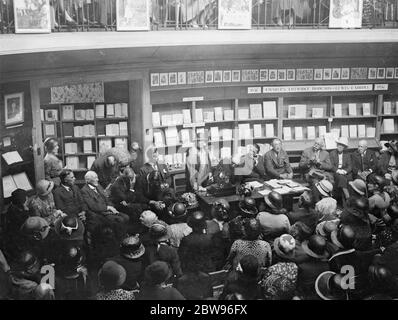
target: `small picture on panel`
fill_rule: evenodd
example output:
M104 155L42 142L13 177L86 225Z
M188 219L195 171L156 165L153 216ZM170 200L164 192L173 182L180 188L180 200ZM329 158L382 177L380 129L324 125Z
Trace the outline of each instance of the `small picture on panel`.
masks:
M368 77L370 79L376 79L377 71L377 69L375 68L369 68Z
M341 69L339 68L333 68L332 75L332 80L340 80L341 76Z
M358 67L354 68L351 68L351 78L352 80L356 80L367 79L368 71L366 67Z
M293 81L294 79L295 81L295 69L287 69L287 80Z
M222 72L221 70L218 70L214 71L214 82L222 82Z
M260 69L260 81L268 81L268 69Z
M277 70L275 69L271 69L273 70L269 70L269 79L270 81L274 81L277 80Z
M323 78L323 69L314 69L314 80L322 80Z
M167 86L168 84L168 73L160 73L160 86Z
M332 69L328 68L327 69L323 69L323 80L331 80L332 76Z
M186 84L186 72L178 72L178 84Z
M224 71L223 72L223 81L226 82L231 82L231 72L230 70L226 70Z
M344 80L348 80L350 77L350 69L348 68L342 68L341 71L341 79Z
M285 81L286 79L286 69L278 69L278 80L281 81Z
M214 75L213 71L206 71L205 80L206 83L213 83L213 75Z
M394 77L394 68L386 68L386 79L393 79Z
M398 77L398 68L395 68L395 74L394 78L397 79Z
M377 79L384 79L385 77L385 68L378 68L377 71Z
M240 82L240 70L232 70L232 82Z
M151 74L151 85L152 87L159 86L159 73L155 73Z
M175 72L171 73L169 73L169 85L177 85L177 73Z

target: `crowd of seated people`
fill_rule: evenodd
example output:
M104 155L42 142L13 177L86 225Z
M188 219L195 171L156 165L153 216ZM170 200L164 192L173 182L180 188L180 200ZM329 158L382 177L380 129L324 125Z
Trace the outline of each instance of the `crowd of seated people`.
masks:
M170 183L170 174L166 166L159 162L159 156L156 150L151 151L150 160L135 172L129 165L122 166L116 156L101 155L85 175L85 184L79 189L72 169L61 169L58 186L51 177L37 183L35 196L29 198L25 190L17 189L12 193L11 204L8 209L0 253L0 299L42 299L151 300L216 299L305 300L320 299L329 300L398 299L398 174L397 167L398 146L396 141L388 142L380 157L367 148L366 141L360 141L358 149L351 154L347 153L348 141L340 137L337 141L337 149L329 154L318 138L310 149L304 150L300 164L311 188L300 195L298 203L288 210L283 196L274 190L258 201L249 195L243 196L237 205L220 198L210 207L200 203L194 193L175 194ZM272 178L292 178L292 170L280 140L274 140L272 149L263 156L258 154L259 146L249 148L250 153L246 158L253 162L249 167L257 174L247 173L247 179ZM43 268L54 268L54 281L43 281ZM339 192L344 201L336 201L335 192ZM216 274L221 281L221 286L215 287Z

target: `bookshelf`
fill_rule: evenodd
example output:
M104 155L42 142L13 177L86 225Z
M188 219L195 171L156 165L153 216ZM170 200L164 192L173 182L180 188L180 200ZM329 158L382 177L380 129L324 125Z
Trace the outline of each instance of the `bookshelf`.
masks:
M380 141L392 140L396 140L398 137L398 95L387 94L383 96L382 105L378 114L380 121Z
M59 153L64 165L74 171L78 175L77 179L82 181L82 176L90 167L95 158L108 149L113 147L117 147L127 149L129 144L129 124L128 103L114 103L110 101L105 103L85 103L63 104L50 104L41 106L42 128L43 138L54 137L59 141L60 149Z

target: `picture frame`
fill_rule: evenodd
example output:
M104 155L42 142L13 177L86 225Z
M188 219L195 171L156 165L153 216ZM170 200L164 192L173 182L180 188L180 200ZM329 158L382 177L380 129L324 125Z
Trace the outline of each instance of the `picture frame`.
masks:
M116 31L141 31L150 30L150 8L148 0L116 0Z
M314 69L314 80L323 80L323 69Z
M326 68L324 69L323 70L323 80L331 80L332 78L332 69L330 68Z
M178 81L177 78L177 74L176 72L172 72L171 74L170 72L168 76L169 80L169 85L177 85Z
M167 86L168 84L168 73L160 73L160 86Z
M259 70L257 69L246 69L242 70L242 81L246 81L250 82L259 81Z
M214 81L215 83L219 83L223 81L223 71L221 70L215 70L214 73Z
M295 79L295 69L287 69L287 80L294 81Z
M393 79L394 77L394 68L389 67L391 68L386 68L386 79Z
M159 74L160 73L152 73L151 76L151 87L156 87L160 85Z
M218 29L251 29L252 13L252 0L218 0Z
M265 82L263 81L268 81L268 69L260 69L260 81Z
M231 71L229 70L224 70L223 73L223 82L231 82Z
M396 68L395 69L395 73L394 78L397 79L398 77L398 67Z
M178 84L181 85L185 85L186 83L186 72L178 72Z
M333 0L330 1L329 22L329 28L361 28L362 24L362 19L363 1L359 0L345 0L343 4L339 1Z
M8 126L20 124L24 123L24 93L22 92L23 93L19 93L9 94L4 96L5 116L5 126Z
M351 80L362 80L367 79L368 73L368 69L365 67L358 67L354 68L351 68L350 77L351 75Z
M51 33L51 24L50 1L48 0L38 0L34 3L30 3L23 0L13 0L14 7L15 29L15 33Z
M332 80L340 80L341 78L341 68L333 68L332 71Z
M386 69L384 68L377 68L377 79L385 79L385 73Z
M309 69L297 69L296 72L296 79L299 80L313 80L313 69L311 68L307 68Z
M205 82L205 75L204 71L189 71L187 75L188 79L187 79L188 84L200 84Z
M350 78L350 69L348 68L341 68L341 79L344 80L349 80Z
M270 70L269 71L269 80L272 81L276 81L277 79L277 69L272 69Z
M376 79L377 75L377 68L369 68L368 73L368 79Z
M277 74L277 80L280 81L285 81L286 79L286 69L278 69Z
M45 138L50 137L57 137L57 132L56 130L55 123L44 123L43 126L43 134Z
M208 83L213 83L214 81L214 72L209 70L210 71L206 71L205 76L205 82Z
M241 71L239 70L232 70L232 82L240 82L241 80Z

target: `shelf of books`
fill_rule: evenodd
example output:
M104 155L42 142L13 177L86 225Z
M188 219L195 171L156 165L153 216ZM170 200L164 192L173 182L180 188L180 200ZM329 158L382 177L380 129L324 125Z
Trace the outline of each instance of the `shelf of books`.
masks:
M283 99L282 122L282 134L281 136L287 150L297 150L305 148L307 141L312 140L318 137L322 137L328 131L329 127L330 97L313 97L285 98Z
M128 103L76 103L74 104L54 104L41 107L42 113L42 120L43 138L54 137L58 139L60 147L60 154L65 166L77 172L84 172L88 170L98 155L113 147L123 148L127 150L129 133L128 124Z
M379 115L380 121L381 121L380 138L381 141L396 140L398 137L398 95L383 95L383 107Z

